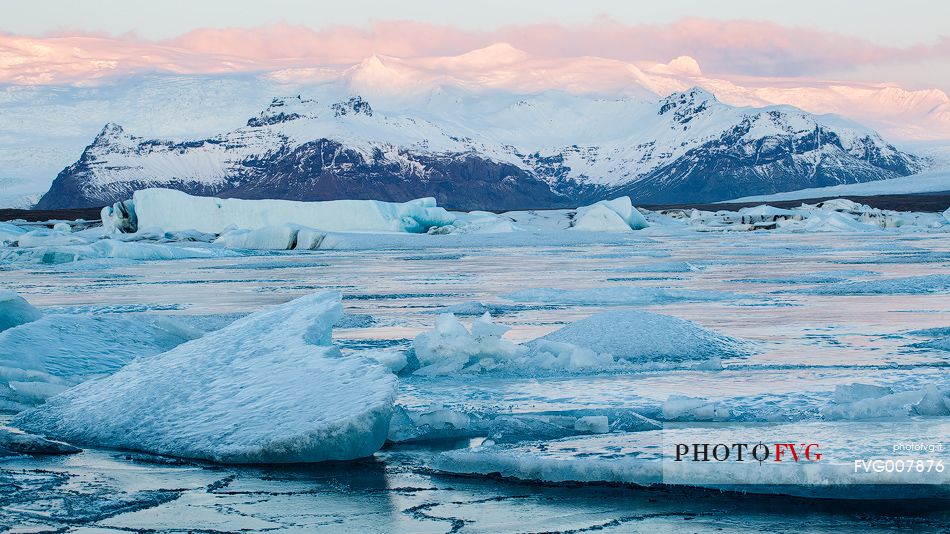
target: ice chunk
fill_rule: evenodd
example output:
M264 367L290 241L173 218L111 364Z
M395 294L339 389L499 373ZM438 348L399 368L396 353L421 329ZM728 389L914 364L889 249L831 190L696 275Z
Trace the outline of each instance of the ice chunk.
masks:
M201 244L192 246L129 242L116 239L101 239L91 244L54 246L39 246L32 248L21 247L13 249L17 261L31 261L46 264L61 264L90 259L112 258L144 261L215 257L237 255L237 253L221 248L214 248Z
M462 371L476 371L495 367L527 353L523 347L501 338L507 327L492 323L490 315L486 314L474 322L471 333L458 320L454 314L442 314L437 318L434 330L420 334L413 340L413 349L421 367L414 373L422 375L435 375L450 374Z
M950 208L949 208L942 213L942 214L947 223L950 224Z
M470 331L452 314L439 315L434 330L417 335L413 343L415 355L421 367L414 372L420 375L443 375L467 372L502 371L533 374L539 372L597 370L612 367L616 362L610 354L603 354L567 343L539 340L526 345L519 345L502 338L508 327L493 322L487 311L480 319L474 321Z
M37 320L42 317L42 313L17 294L9 290L0 289L0 332L19 325Z
M10 427L0 426L0 456L12 454L47 455L74 454L82 451L78 448L58 441L48 440L36 435L26 433Z
M950 430L949 423L904 423L897 427L892 423L821 423L744 426L732 424L702 425L668 425L662 430L575 436L553 440L511 444L486 442L478 446L446 451L432 461L433 468L452 473L500 474L505 477L544 482L615 483L644 485L663 484L715 488L745 492L783 494L844 499L949 498L947 472L862 468L855 460L891 454L898 434L902 442L938 443ZM674 444L730 444L736 442L736 436L745 436L753 443L781 444L789 436L806 436L826 454L820 460L790 461L787 452L784 461L754 462L755 468L750 468L749 461L675 460ZM945 465L950 459L944 449L921 456Z
M68 223L64 222L58 222L53 225L52 229L54 232L67 233L72 233L72 228Z
M748 350L742 342L702 327L692 322L670 316L632 310L619 310L600 313L570 324L541 338L545 340L568 343L588 348L596 352L612 354L615 358L636 362L663 360L668 361L707 360L714 357L733 357L747 354Z
M126 212L135 216L135 228L156 226L173 231L190 229L212 233L221 233L230 226L245 229L252 229L293 224L329 231L424 232L432 227L450 225L456 218L438 206L433 198L424 198L402 203L396 203L366 200L341 200L318 202L304 202L284 200L250 200L192 196L182 192L168 189L147 189L134 192L130 207L122 202ZM103 222L120 229L134 226L123 218L122 210L113 210L104 217L111 219L118 216L119 222Z
M728 421L732 416L731 410L723 406L719 402L679 395L672 395L663 403L662 412L664 419L671 421Z
M932 384L924 389L924 394L920 401L913 406L913 412L918 415L931 416L950 416L950 391L942 391Z
M926 397L927 390L916 390L880 395L881 390L873 389L869 386L858 384L853 384L846 388L840 398L847 402L838 402L839 393L836 387L835 403L824 407L821 411L822 416L828 420L904 419L913 413L914 407ZM923 410L928 411L931 403L925 403ZM855 399L848 403L847 399Z
M342 315L339 292L325 292L305 297L249 315L217 331L157 356L137 359L109 377L80 384L35 409L19 414L11 423L20 429L68 441L229 463L278 463L352 459L371 455L381 447L387 435L397 378L385 367L356 355L344 356L330 342L332 324Z
M629 197L625 196L610 200L601 201L591 205L578 208L575 215L571 228L577 230L609 232L626 232L646 228L648 224L644 217L633 205Z
M537 369L550 370L578 371L589 370L603 370L615 367L616 361L613 355L605 352L599 352L569 343L539 339L533 341L527 345L533 356L533 364Z
M428 233L437 234L444 234L448 233L459 234L486 234L509 233L518 230L511 218L493 213L480 211L474 211L472 212L455 214L456 219L451 225L431 228Z
M834 396L834 401L838 404L844 404L853 402L864 399L878 398L888 395L893 394L893 390L888 387L857 383L850 384L840 384L835 387Z
M135 207L132 200L125 200L103 208L100 213L104 231L107 233L128 233L135 232L139 226L135 212Z
M47 246L82 245L87 244L90 241L78 235L49 230L44 228L30 231L20 235L16 241L18 247L29 248Z
M368 350L359 352L359 356L371 359L379 363L387 368L394 373L398 373L407 366L408 362L406 354L401 351L377 349L379 350Z
M201 332L171 319L146 315L48 315L31 322L0 332L0 409L17 410L37 404L79 382L113 372L137 357L153 356L200 336Z
M598 434L603 434L609 432L609 427L608 418L605 416L585 416L577 419L574 425L574 429L579 432Z
M318 248L326 236L326 234L317 230L296 225L287 224L278 226L271 226L250 230L241 229L229 231L223 234L214 242L229 248L263 250L314 250Z
M10 223L0 222L0 244L6 244L14 242L23 234L26 233L26 230Z
M414 423L418 426L427 426L434 430L461 429L466 429L470 424L470 418L466 414L443 408L440 408L432 411L419 414L412 417Z
M834 211L827 211L821 210L813 213L809 216L804 225L804 230L810 232L838 232L842 231L851 232L867 232L873 230L873 227L862 223L847 215Z

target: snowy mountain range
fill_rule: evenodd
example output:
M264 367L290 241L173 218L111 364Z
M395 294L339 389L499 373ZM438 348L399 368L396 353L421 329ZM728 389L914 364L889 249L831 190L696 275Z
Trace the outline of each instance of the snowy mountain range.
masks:
M704 89L694 88L657 100L639 97L611 99L549 91L530 96L477 93L443 87L410 106L378 109L360 95L336 99L278 98L243 127L202 139L185 141L139 138L116 124L107 124L75 163L62 170L36 207L43 209L100 206L131 197L132 191L147 187L171 187L193 194L243 198L280 198L302 200L365 198L396 201L431 195L443 206L456 209L519 209L575 206L610 197L629 195L642 204L716 201L744 196L885 179L913 174L925 167L926 160L896 149L872 130L833 115L816 116L790 106L736 107L724 104Z

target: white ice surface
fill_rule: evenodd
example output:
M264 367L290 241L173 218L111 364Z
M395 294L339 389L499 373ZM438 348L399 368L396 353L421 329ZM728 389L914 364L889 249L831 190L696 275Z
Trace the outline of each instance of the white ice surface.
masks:
M182 343L199 337L201 332L172 319L145 315L104 314L100 315L47 315L34 321L0 332L0 410L16 411L39 403L82 381L111 373L138 357L146 358L171 349Z
M572 323L540 339L572 344L588 348L598 352L611 354L617 358L633 362L703 360L716 356L721 357L738 356L747 352L747 348L739 341L704 328L692 322L670 316L634 310L617 310L600 313Z
M4 289L0 289L0 333L10 328L39 319L42 315L41 311L31 305L24 299L12 291Z
M168 230L191 230L219 233L230 227L249 229L294 224L330 231L425 232L429 227L451 224L455 218L443 209L436 206L434 198L424 198L402 203L395 203L365 200L340 200L320 202L305 202L282 200L249 200L191 196L179 191L167 189L147 189L134 192L132 200L139 227L158 227Z
M13 426L66 441L231 463L278 463L347 460L371 455L382 446L388 431L396 382L394 374L374 361L354 355L344 356L329 342L333 323L342 315L339 292L325 292L303 297L247 316L222 329L157 356L137 359L109 377L84 383L13 419Z

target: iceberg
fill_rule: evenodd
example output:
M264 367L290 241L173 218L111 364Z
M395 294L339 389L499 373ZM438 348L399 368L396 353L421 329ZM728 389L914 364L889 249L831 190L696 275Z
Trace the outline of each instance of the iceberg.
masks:
M137 357L145 358L161 353L200 336L201 332L172 319L145 315L104 314L100 315L48 315L25 324L0 332L0 410L16 411L38 404L80 382L114 372Z
M748 350L743 342L704 328L692 322L670 316L634 310L619 310L600 313L572 323L539 339L583 346L596 352L612 354L616 358L633 362L705 360L715 357L736 357L748 354Z
M331 342L332 325L342 316L339 292L323 292L300 298L241 318L228 326L154 357L138 358L110 376L80 384L36 408L19 414L10 424L23 430L63 441L229 463L287 463L353 459L371 455L383 445L388 432L396 385L396 376L375 361L353 354L345 356Z
M270 226L252 230L238 229L226 232L216 239L214 243L233 249L266 250L317 250L327 235L318 230L297 225L286 224L278 226Z
M522 344L517 344L502 338L509 328L493 322L488 312L474 321L469 330L451 313L439 315L433 330L419 334L413 341L413 349L418 365L413 374L430 376L477 372L504 372L520 374L541 374L555 372L576 373L649 368L686 361L700 361L702 369L721 370L721 357L743 356L749 353L744 343L678 318L637 311L612 311L597 314L573 323L547 335Z
M912 416L950 416L950 390L942 390L932 383L923 389L895 392L888 387L854 383L855 384L837 386L834 395L834 402L822 408L821 414L825 420L843 420L906 419Z
M396 203L368 200L340 200L316 202L307 202L283 200L251 200L193 196L176 190L156 188L136 191L130 201L121 202L103 211L103 225L114 230L154 227L159 227L169 231L195 230L210 233L221 233L230 227L249 229L295 224L327 231L424 233L430 228L452 224L456 218L442 208L437 207L434 198L424 198L402 203Z
M873 230L874 228L837 211L817 210L806 221L803 227L805 231L812 232L867 232Z
M501 338L509 327L492 322L491 316L487 313L473 322L470 330L465 328L452 313L439 315L433 330L419 334L413 341L413 351L420 367L413 372L418 375L449 375L459 373L498 371L533 374L551 371L575 372L586 370L599 370L614 366L615 360L611 355L598 353L589 349L567 343L539 340L528 344L520 345Z
M20 236L27 232L26 230L10 223L0 222L0 245L4 245L16 242Z
M0 332L19 325L34 321L42 317L42 313L17 294L10 290L0 289Z
M633 206L630 198L625 196L610 200L601 201L591 205L578 208L570 228L576 230L603 232L628 232L646 228L648 223L641 213Z

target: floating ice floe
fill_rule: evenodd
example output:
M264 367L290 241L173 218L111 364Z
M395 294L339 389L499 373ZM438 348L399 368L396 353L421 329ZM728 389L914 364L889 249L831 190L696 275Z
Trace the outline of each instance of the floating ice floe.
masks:
M27 232L25 229L10 223L0 222L0 245L5 245L16 242L21 235Z
M277 226L270 226L252 230L242 229L237 229L224 232L214 243L232 249L267 250L317 250L326 238L328 234L312 228L291 224Z
M783 209L767 205L739 209L738 211L721 210L716 212L693 209L677 209L661 210L650 215L658 224L667 226L681 224L698 231L740 231L773 230L792 232L866 232L900 228L904 230L925 231L948 228L948 221L938 213L902 212L874 208L845 199L834 199L811 205L803 204L799 208Z
M847 385L836 386L833 403L820 410L823 418L829 420L846 420L905 419L913 415L926 416L950 416L950 390L942 390L932 384L920 390L903 391L895 393L891 388L857 383Z
M539 339L583 346L597 352L612 354L615 358L639 363L665 361L705 360L715 357L734 357L748 355L749 349L743 342L704 328L692 322L670 316L635 310L619 310L600 313L572 323Z
M10 424L24 430L73 443L88 444L230 463L278 463L347 460L371 455L381 447L388 433L397 377L377 362L353 354L345 356L331 343L331 329L342 313L339 292L325 292L304 297L247 316L217 331L156 356L137 359L110 376L81 384L49 400L46 404L18 415Z
M236 255L235 253L223 248L213 248L196 243L193 247L186 244L163 244L139 242L129 242L118 239L107 239L91 240L81 237L77 234L70 234L76 242L68 245L50 245L44 241L32 243L36 246L22 246L0 249L0 261L25 261L44 264L60 264L92 259L122 259L143 261L217 257Z
M487 311L484 316L473 322L470 330L465 328L453 314L443 314L438 317L434 329L417 336L413 342L414 353L420 367L413 373L419 375L444 375L466 372L505 371L519 373L533 373L557 370L566 372L605 368L615 364L612 356L565 343L543 341L530 345L520 345L502 338L508 327L493 322Z
M22 324L34 321L42 317L42 312L28 303L27 301L12 291L3 289L0 289L0 332Z
M146 358L168 350L182 343L199 337L201 332L172 319L146 315L47 315L30 322L0 332L0 410L17 411L38 404L80 382L111 373L138 357Z
M132 199L104 209L102 214L106 227L115 229L157 227L167 230L197 230L203 232L220 233L229 228L255 229L292 224L316 228L325 231L424 232L432 227L451 224L455 217L437 206L434 198L426 198L400 203L365 200L342 200L315 202L306 202L282 200L250 200L192 196L176 190L155 188L136 191Z
M663 419L669 421L729 421L733 415L730 409L717 402L704 399L672 394L662 405L662 411Z
M487 312L468 329L452 314L439 315L433 330L418 335L413 342L413 349L419 368L413 372L418 375L446 375L475 372L503 372L519 374L541 374L553 372L571 373L660 368L676 362L716 359L716 370L721 369L721 357L747 355L747 350L741 342L708 330L678 318L636 311L617 311L598 314L568 325L548 335L523 344L517 344L501 337L509 328L493 322Z
M737 424L669 426L661 430L599 434L513 444L500 444L489 440L476 446L441 453L432 462L432 467L445 472L465 474L494 474L528 481L631 484L645 486L661 484L703 487L744 492L852 499L883 499L950 498L950 475L945 467L950 457L945 449L916 456L924 459L921 470L903 465L898 469L893 468L895 431L902 442L936 443L950 431L950 422L886 424L813 422L752 426ZM745 439L749 448L759 443L769 450L769 461L756 462L747 450L744 461L737 461L734 447L728 460L717 461L710 454L694 462L690 452L675 462L677 445L708 444L710 450L718 444L726 448ZM785 442L794 439L797 450L794 459ZM776 444L782 444L782 462L775 462ZM816 444L806 455L804 449L808 443ZM884 468L884 458L891 459L891 468ZM935 471L934 465L944 466Z

